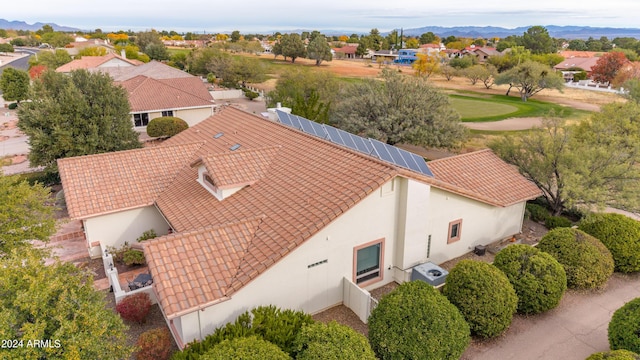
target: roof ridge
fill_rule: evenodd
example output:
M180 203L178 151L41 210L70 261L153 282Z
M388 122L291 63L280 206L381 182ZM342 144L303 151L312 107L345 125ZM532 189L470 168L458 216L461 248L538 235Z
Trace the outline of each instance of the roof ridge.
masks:
M462 154L457 154L455 155L442 158L433 160L427 162L427 164L442 162L455 158L460 159L458 158L465 157L475 155L486 152L489 152L495 154L492 149L488 148L486 148Z
M200 145L198 149L206 142L200 141L191 141L193 142L173 144L162 146L145 147L133 149L123 150L111 152L98 153L96 154L81 155L82 157L87 158L97 157L112 156L116 154L128 152L146 152L161 149L180 147L184 147L196 144ZM79 157L75 156L76 157L62 158L57 160L58 162L62 161L63 162L72 161L70 160Z
M170 83L170 81L174 81L176 80L181 81L178 79L189 79L191 78L184 77L182 78L178 78L158 79L154 79L162 83L167 86L169 86L175 89L177 89L183 92L191 95L203 100L210 101L214 101L213 97L212 97L208 99L202 97L197 94L192 93L188 91L186 91L179 87L175 86Z
M250 247L255 246L254 241L257 237L257 233L264 222L265 214L253 218L259 218L259 221L254 231L251 239L247 242L247 246L244 250L243 254L239 261L234 275L225 283L225 287L223 292L224 296L228 296L232 293L236 291L233 286L235 282L238 278L243 265L246 261L246 257L249 253ZM252 280L253 278L248 279ZM268 266L265 268L269 268Z

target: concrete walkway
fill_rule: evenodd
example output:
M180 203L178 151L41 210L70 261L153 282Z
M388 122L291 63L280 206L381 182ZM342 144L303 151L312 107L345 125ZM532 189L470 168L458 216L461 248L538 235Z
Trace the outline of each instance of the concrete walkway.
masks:
M496 360L546 360L550 359L583 360L592 353L609 350L607 331L609 322L614 312L628 301L640 296L640 274L623 275L616 272L609 281L605 290L601 292L582 292L568 291L557 308L542 314L528 317L516 316L509 330L501 337L483 342L475 341L463 355L461 359Z

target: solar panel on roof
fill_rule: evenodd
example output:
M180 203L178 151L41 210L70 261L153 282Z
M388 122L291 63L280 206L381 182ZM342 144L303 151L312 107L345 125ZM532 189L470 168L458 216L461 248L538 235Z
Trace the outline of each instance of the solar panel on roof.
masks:
M395 147L387 144L385 144L385 147L392 157L394 161L394 163L405 168L409 167L408 166L407 164L400 153L398 148Z
M417 164L418 162L418 167L419 167L421 171L420 172L426 175L433 177L433 174L426 163L423 158L415 154L412 154L416 160ZM418 161L418 159L422 160L423 161Z
M420 172L420 168L419 168L415 158L414 158L413 154L407 151L402 149L398 149L403 158L407 164L408 167L412 170ZM419 158L419 160L424 162L423 158Z
M331 126L327 125L325 125L325 130L326 130L329 137L329 140L334 143L341 145L345 145L337 129Z
M366 143L368 140L361 137L360 136L352 135L352 139L354 142L358 150L365 153L369 154L370 150Z
M299 121L301 125L301 129L305 132L310 134L315 135L314 129L313 128L311 124L311 121L304 118L298 117L296 115L297 120Z
M385 144L377 140L373 139L369 139L374 148L376 153L377 153L379 158L385 161L392 163L394 163L393 159L387 150Z
M280 122L284 124L289 126L293 126L293 125L290 119L289 114L285 113L281 111L277 111L278 118Z
M344 143L344 145L354 150L358 150L353 139L352 138L351 134L343 130L339 129L337 129L338 132Z
M324 139L327 139L328 136L324 126L321 124L315 122L311 122L311 124L314 129L315 135Z
M302 130L302 126L298 117L290 115L289 117L292 123L292 126L299 130Z

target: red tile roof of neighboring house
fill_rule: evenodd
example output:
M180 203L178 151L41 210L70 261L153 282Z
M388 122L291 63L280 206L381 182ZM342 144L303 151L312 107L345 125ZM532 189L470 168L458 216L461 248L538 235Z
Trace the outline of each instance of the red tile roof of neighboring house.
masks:
M138 65L138 63L111 53L104 56L84 56L80 59L74 60L57 68L55 71L65 73L73 71L71 70L84 69L88 69L97 68L101 65L113 59L117 59L121 61L129 66L133 66Z
M333 48L334 51L340 53L351 54L355 54L357 50L358 44L355 44L355 46L350 45L344 46L340 48Z
M121 86L127 91L132 112L155 111L170 109L196 108L197 107L213 106L213 100L207 90L206 95L203 92L199 92L203 96L193 95L199 90L189 90L185 87L181 87L180 84L187 84L180 79L173 79L157 80L140 75L125 81L114 83ZM187 81L199 87L203 86L199 79L194 78L199 84L194 83L191 79Z
M559 55L564 57L565 59L579 57L597 57L603 54L603 52L586 51L564 50L559 52Z
M591 72L593 65L594 67L599 59L598 57L574 57L572 58L568 58L553 67L554 69L559 70L566 70L572 68L578 68L582 69L587 72Z
M233 108L227 108L221 112L178 134L157 147L60 160L58 164L71 216L84 218L121 209L144 206L154 202L176 233L144 243L145 253L163 311L169 319L227 298L392 178L398 176L408 177L470 198L497 206L505 206L518 199L524 200L537 195L514 170L488 151L470 155L435 162L435 179L382 161L297 130ZM245 188L219 201L197 181L200 161L224 184L249 183ZM457 184L457 178L447 178L447 164L458 167L457 174L474 174L478 180L469 179ZM242 147L234 151L229 149L236 143ZM485 165L477 168L478 161ZM219 132L225 135L214 138Z
M65 186L65 198L70 200L66 203L70 218L84 218L153 204L155 200L175 176L178 169L184 166L186 162L191 161L196 151L203 144L199 143L192 143L165 147L156 147L62 159L58 160L60 176Z
M490 150L488 149L441 159L428 162L428 166L434 174L435 178L496 200L503 206L508 206L516 203L535 198L542 195L541 191L534 184L523 177L516 168L506 163Z
M200 79L186 72L154 60L134 67L108 67L97 69L96 70L110 75L114 81L124 81L140 75L143 75L155 79L193 78Z

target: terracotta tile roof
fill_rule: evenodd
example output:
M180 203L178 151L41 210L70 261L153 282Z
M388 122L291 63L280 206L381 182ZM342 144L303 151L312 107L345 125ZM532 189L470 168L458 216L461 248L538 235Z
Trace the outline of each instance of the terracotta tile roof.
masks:
M84 56L80 59L74 60L57 68L56 71L65 73L73 70L82 69L88 69L97 68L101 65L113 59L118 59L124 63L122 64L129 64L129 66L134 66L138 64L125 58L119 56L112 53L102 56Z
M186 77L163 79L157 79L161 82L165 84L182 90L200 98L211 102L214 101L205 83L198 77L190 76L191 77Z
M85 218L130 208L152 205L159 194L172 180L180 168L184 167L189 161L193 161L196 150L201 147L202 143L192 143L165 147L153 147L119 152L60 159L58 163L61 180L64 184L66 204L71 218Z
M599 59L598 57L573 57L571 58L567 58L563 61L552 68L559 70L564 70L572 68L579 68L584 70L589 73L596 64Z
M494 205L537 195L516 172L490 152L461 156L461 160L436 161L437 179L404 169L291 128L233 108L226 109L171 138L158 147L60 160L59 167L70 211L74 217L88 217L112 211L155 203L176 233L150 241L144 245L146 255L163 311L169 319L207 304L224 300L250 282L301 244L392 178L398 176L412 178L452 192ZM222 182L250 181L250 185L222 200L218 200L196 181L199 160ZM460 181L450 173L475 174L478 180L471 178ZM504 189L507 175L514 193L505 200ZM449 165L461 167L464 171L447 171ZM233 144L241 144L240 150L229 150ZM485 163L484 167L473 170L477 163ZM225 135L214 138L219 132Z
M224 298L236 276L242 261L249 248L262 221L260 217L225 225L205 228L178 234L174 234L143 243L144 250L147 255L148 265L153 271L155 291L162 295L158 297L164 313L170 318L182 311L195 308Z
M114 81L124 81L140 75L143 75L155 79L195 78L201 82L198 78L181 70L175 68L157 61L153 60L152 61L133 67L109 67L98 69L101 71L110 75Z
M531 182L523 177L516 168L506 163L490 150L488 149L465 154L427 162L436 179L463 188L479 197L494 199L499 206L508 206L523 201L535 198L542 195L541 191Z
M207 91L208 99L193 94L193 91L178 87L172 86L173 82L153 79L142 75L140 75L125 81L116 83L124 88L128 94L132 112L155 111L170 109L174 110L178 109L204 107L213 107L213 100Z
M271 164L278 152L281 146L275 146L271 147L261 148L246 150L240 150L229 153L214 154L199 159L198 162L204 164L208 173L212 178L217 186L221 188L242 185L250 185L263 178L266 174Z

